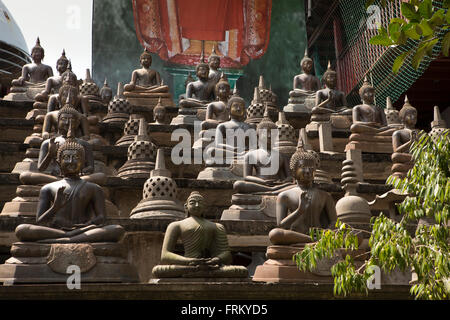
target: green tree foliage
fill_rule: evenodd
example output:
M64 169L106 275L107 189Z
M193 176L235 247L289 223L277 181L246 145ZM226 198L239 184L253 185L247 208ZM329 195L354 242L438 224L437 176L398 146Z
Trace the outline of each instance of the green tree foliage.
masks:
M425 56L432 56L434 47L439 43L441 44L441 53L448 58L450 49L450 0L442 0L443 9L433 6L433 0L409 0L401 4L401 11L403 18L399 17L391 19L388 28L379 25L378 34L371 38L369 42L374 45L390 46L395 45L405 45L409 39L418 40L418 46L400 55L395 59L392 69L394 73L397 73L406 60L410 57L412 66L417 70L421 62ZM388 1L392 2L397 0L382 0L381 4L384 8ZM376 0L366 0L366 7L373 4Z
M359 252L358 247L358 234L366 231L354 229L338 220L335 230L310 230L311 236L316 242L305 246L304 250L293 257L300 270L313 270L320 259L333 257L339 251L345 258L334 265L331 270L334 281L334 294L346 296L352 293L368 293L367 281L373 274L371 266L378 266L385 274L397 270L406 271L413 270L417 275L417 279L411 288L411 294L418 299L448 299L450 295L447 285L450 278L449 232L448 222L450 203L450 145L449 135L442 136L435 142L427 135L422 133L421 138L413 143L411 148L415 164L404 179L390 177L387 183L392 183L394 187L409 195L397 208L402 215L400 222L394 221L382 214L371 219L372 228L369 240L370 252ZM409 231L408 227L419 222L414 235ZM428 219L432 223L425 224L419 219Z

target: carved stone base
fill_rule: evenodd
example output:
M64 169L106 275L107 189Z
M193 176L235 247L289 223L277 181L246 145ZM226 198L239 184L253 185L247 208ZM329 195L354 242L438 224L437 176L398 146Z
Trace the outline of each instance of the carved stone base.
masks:
M123 125L129 120L129 114L125 113L108 113L103 119L101 122L104 123L110 123L114 124Z
M165 198L167 199L157 199L153 198L151 199L145 199L141 200L137 206L131 211L130 215L130 219L167 219L180 220L186 218L186 213L185 213L183 205L175 199Z
M15 173L19 174L23 172L29 171L34 172L38 172L37 164L38 160L37 158L32 159L28 158L27 158L20 162L17 162L11 173Z
M382 142L384 143L378 142L369 142L351 141L346 145L345 150L345 151L352 150L361 150L362 152L369 153L386 153L391 154L393 151L392 147L392 143Z
M222 278L239 279L247 279L248 275L248 271L246 267L242 266L226 265L220 266L220 268L213 270L203 269L196 269L196 266L188 266L166 265L158 265L153 268L152 273L155 278L161 280L160 278L167 279L171 279L173 282L176 279L196 279L202 278L211 279L218 279Z
M11 250L12 257L7 260L4 265L0 265L0 282L7 284L44 283L73 283L68 278L74 274L74 270L70 271L69 267L74 265L78 267L80 271L80 283L119 282L129 283L132 282L139 282L137 273L134 267L130 265L126 259L127 255L126 251L123 245L116 243L50 244L42 244L30 242L17 242L12 245Z
M271 195L245 194L234 194L232 197L232 204L229 209L223 211L221 218L221 220L247 220L270 221L276 221L275 210L276 196Z
M44 89L45 83L42 86L34 88L18 87L12 87L10 93L4 97L3 96L3 100L7 101L34 102L34 97L38 94ZM13 91L23 91L21 92L11 92Z
M217 180L234 181L241 180L244 178L241 176L239 176L234 173L233 172L231 167L207 167L199 173L197 179L200 180Z
M331 268L341 257L337 256L333 259L324 259L318 262L317 268L312 272L307 271L305 272L299 270L296 264L292 259L292 256L303 249L303 244L298 246L268 246L266 255L268 259L264 264L257 267L252 280L258 282L292 283L318 282L319 283L333 283L333 279L331 275Z
M150 172L155 168L155 163L152 161L129 160L118 170L118 176L125 179L130 178L147 178L150 176Z

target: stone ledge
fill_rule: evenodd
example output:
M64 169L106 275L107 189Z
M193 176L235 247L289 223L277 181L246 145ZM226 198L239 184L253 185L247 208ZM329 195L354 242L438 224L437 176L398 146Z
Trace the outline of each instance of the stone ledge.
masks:
M82 284L80 290L69 290L66 285L26 285L0 286L0 299L6 299L10 300L17 299L59 300L63 299L80 300L228 300L244 300L248 299L259 300L264 300L337 299L333 294L333 284L306 283L301 285L297 284L255 283L250 281L245 283L233 282L210 282L184 283L180 281L179 283L141 284ZM384 285L381 290L370 290L368 297L364 294L352 294L348 299L381 299L398 300L413 299L409 292L410 285Z

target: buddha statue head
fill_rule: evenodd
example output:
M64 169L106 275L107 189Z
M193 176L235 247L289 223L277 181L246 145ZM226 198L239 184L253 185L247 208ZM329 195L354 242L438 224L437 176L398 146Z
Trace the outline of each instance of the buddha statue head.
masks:
M100 95L103 102L103 103L108 104L112 99L113 94L112 90L109 86L107 82L107 79L105 78L104 84L100 91Z
M77 128L79 127L81 120L81 116L79 112L74 108L70 105L66 105L58 111L58 130L61 134L69 136L69 133L74 133Z
M219 99L220 100L227 100L230 94L230 92L231 88L229 83L224 74L223 72L221 76L221 77L218 83L217 83L215 87L216 95Z
M65 51L64 48L61 57L57 60L56 64L56 68L59 73L61 74L67 70L69 64L69 60L67 58L65 54Z
M412 106L406 95L405 100L405 102L402 108L399 112L399 116L401 121L405 126L407 128L414 128L417 122L417 109Z
M38 37L35 45L32 49L31 52L31 56L34 62L36 63L40 63L44 57L44 50L41 46L39 37Z
M203 51L199 62L196 67L196 74L199 80L207 81L208 80L210 68L208 64L204 62L204 58Z
M230 112L231 119L235 119L236 120L241 121L245 120L245 114L246 116L245 107L245 100L239 96L235 96L233 95L228 101L227 107Z
M71 82L63 82L63 84L59 90L58 93L58 98L61 106L68 105L74 107L77 105L79 92L78 86L76 86L69 84Z
M62 175L66 177L69 176L77 176L80 174L85 158L85 152L84 148L81 144L77 143L73 137L69 137L58 149L56 159L61 171Z
M188 197L184 206L187 214L189 216L201 217L202 216L204 212L206 207L204 197L197 191L193 191Z
M164 123L166 114L166 111L164 107L161 103L161 97L160 97L156 106L154 107L153 112L153 118L156 123Z
M303 145L303 141L299 138L299 144L296 151L292 156L290 160L290 169L293 176L299 185L304 186L309 186L313 184L315 170L320 166L320 160L318 154L312 150L305 150Z
M71 64L69 60L69 64L67 69L62 75L62 81L63 85L69 85L78 87L78 81L77 76L73 73L71 69Z
M305 49L305 54L300 64L302 69L305 74L311 74L313 69L313 61L307 54L307 49Z
M215 44L212 49L212 53L211 54L208 58L208 64L211 69L216 70L220 67L220 56L216 55Z
M322 77L322 80L325 84L327 88L334 89L336 88L337 80L337 72L332 69L331 67L331 63L329 60L327 69L325 72Z
M145 48L143 52L140 56L140 61L141 65L145 68L149 68L151 66L152 62L152 58L151 54L147 51L147 48Z
M359 94L363 103L371 105L374 103L375 95L375 88L371 85L366 76L364 80L364 82L359 91Z

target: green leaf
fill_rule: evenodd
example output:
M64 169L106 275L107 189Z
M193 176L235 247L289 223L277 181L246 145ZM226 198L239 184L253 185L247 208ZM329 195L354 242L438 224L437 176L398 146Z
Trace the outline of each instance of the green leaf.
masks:
M442 41L442 53L447 57L449 56L450 46L450 32L447 32L444 37Z
M450 10L448 10L445 16L446 22L449 23L450 23ZM450 3L450 0L448 0L449 1Z
M393 41L386 35L380 34L372 37L369 41L370 44L375 45L389 46L393 44Z
M427 55L431 57L433 54L433 49L436 44L438 41L438 39L435 39L431 41L427 44L426 49L426 51Z
M404 52L395 59L392 68L392 70L394 74L397 74L399 70L403 64L405 59L409 53L410 52Z
M417 70L422 60L426 53L426 44L424 44L422 43L419 47L414 55L413 54L412 61L411 61L413 68Z
M414 24L408 24L404 26L403 25L402 30L406 36L414 40L418 40L422 37L421 36L416 30L416 25ZM421 33L421 30L420 31Z
M441 9L437 11L436 11L428 22L432 28L439 27L441 27L445 20L445 10Z
M433 30L432 28L426 20L422 20L420 24L419 24L422 31L422 35L425 37L427 37L433 34Z
M409 3L402 2L401 7L401 12L404 17L408 19L412 22L414 21L418 22L420 19L420 14L416 10L414 5Z
M420 3L418 11L423 18L430 19L432 15L432 1L430 0L424 0Z

